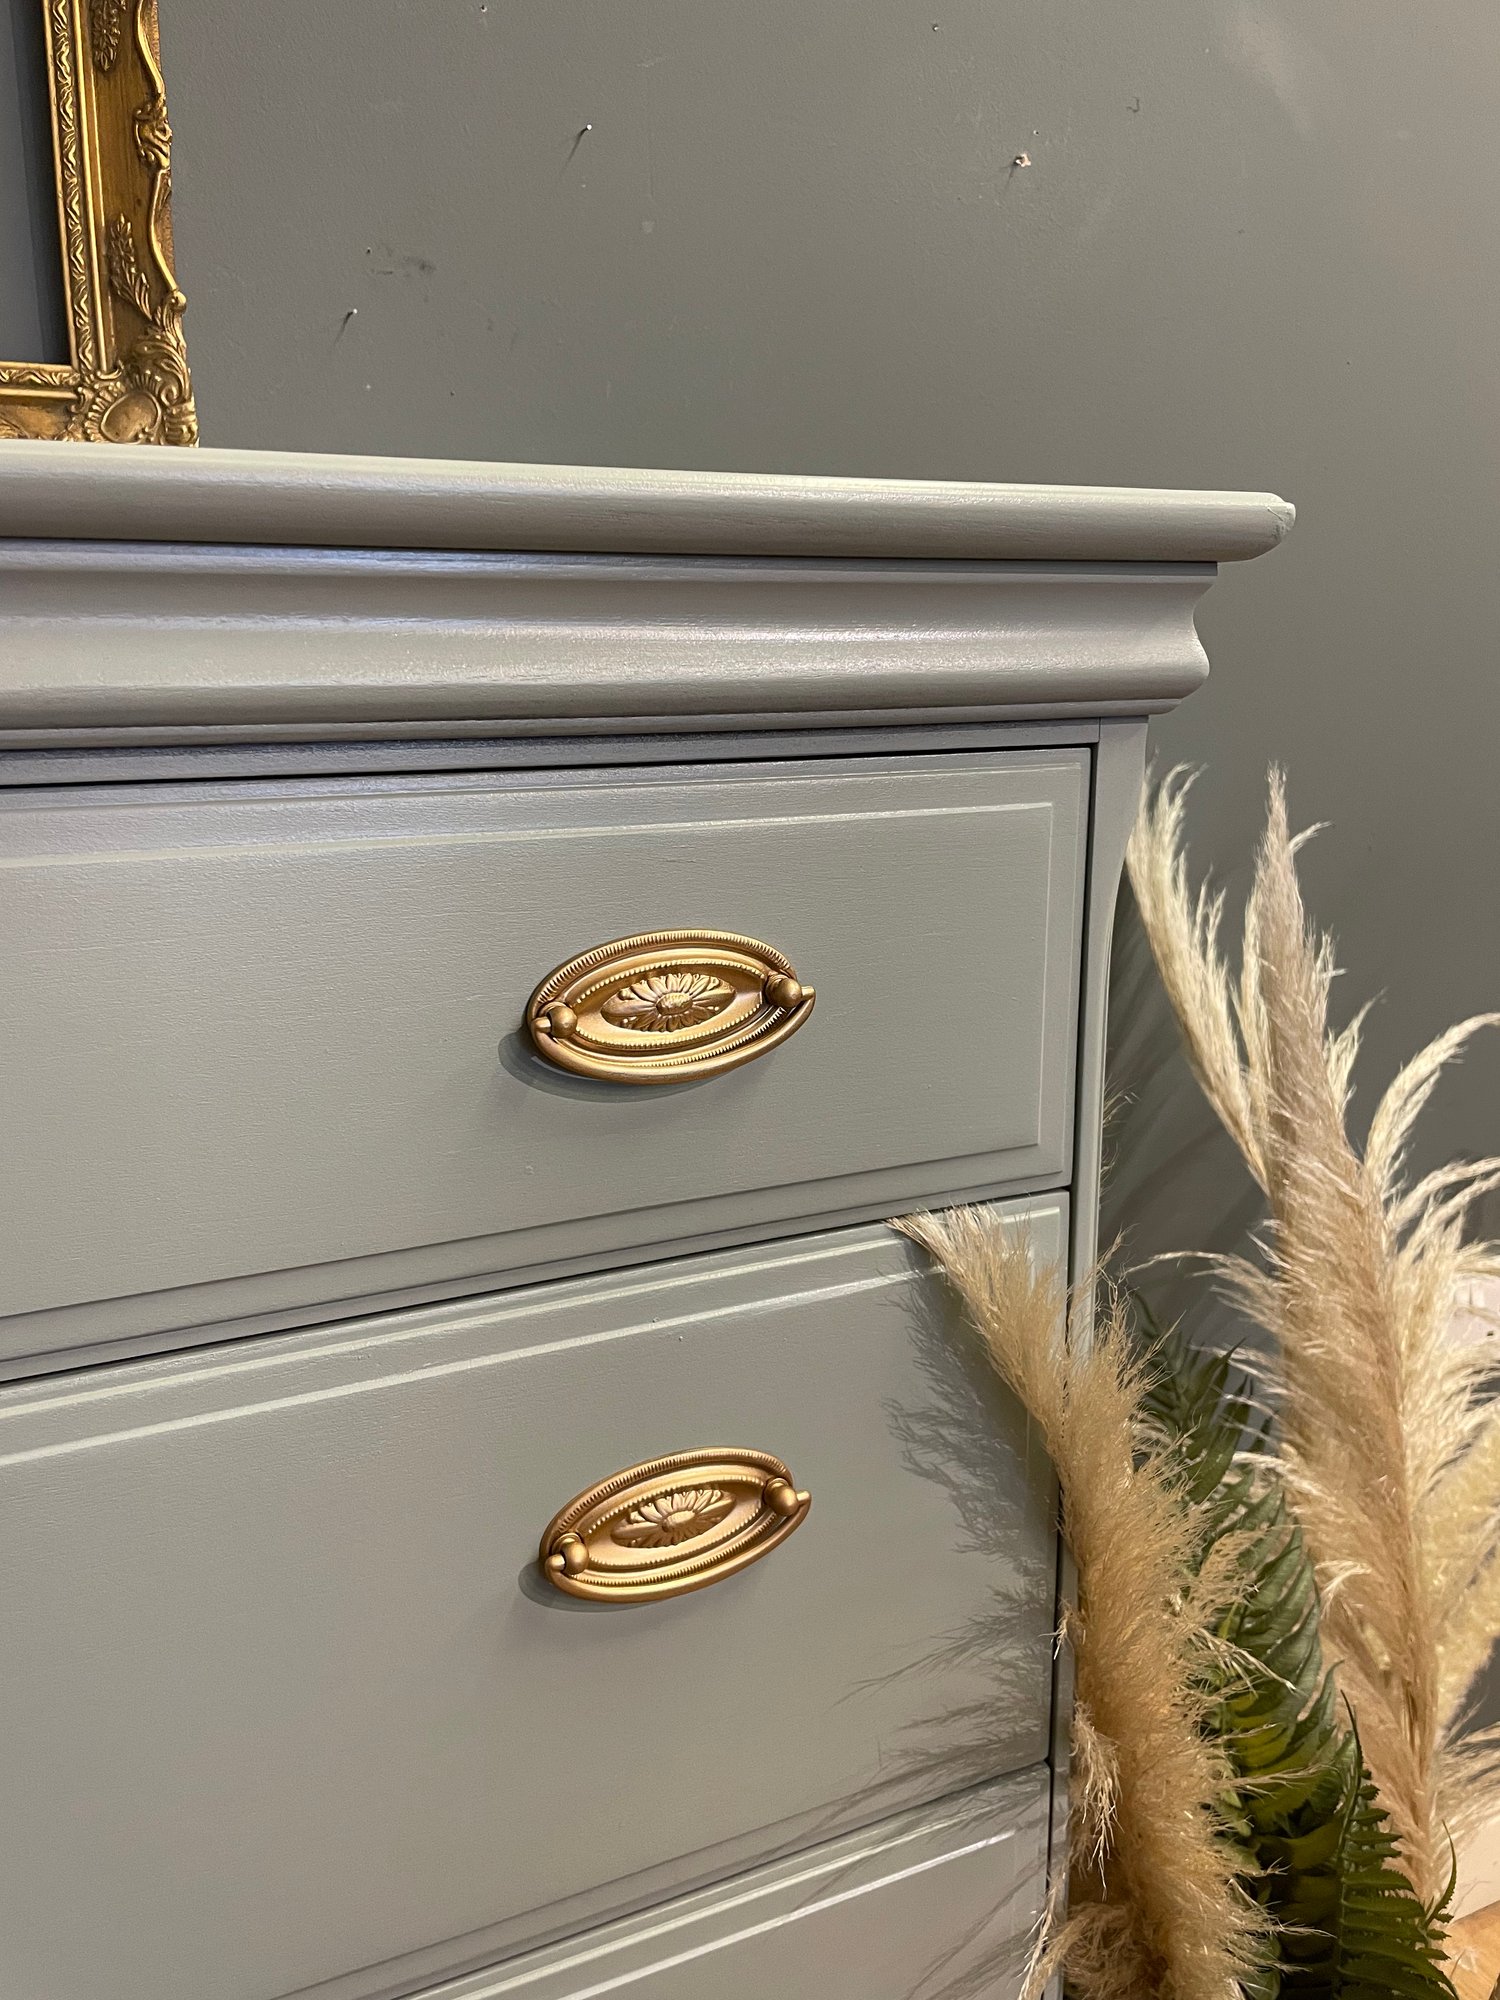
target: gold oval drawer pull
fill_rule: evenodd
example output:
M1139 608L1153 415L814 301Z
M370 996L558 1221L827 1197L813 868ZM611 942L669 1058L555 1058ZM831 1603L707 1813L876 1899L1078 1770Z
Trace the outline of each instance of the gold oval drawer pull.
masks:
M556 968L536 989L526 1007L526 1024L536 1049L550 1062L584 1076L625 1083L669 1083L730 1070L775 1047L800 1028L813 1010L815 990L800 983L789 960L771 946L732 933L669 931L634 935L595 948Z
M539 1563L546 1580L569 1594L603 1601L630 1602L674 1596L703 1588L757 1561L789 1536L807 1516L811 1495L796 1488L788 1468L776 1457L755 1451L720 1447L665 1456L628 1468L575 1497L550 1522L540 1543Z

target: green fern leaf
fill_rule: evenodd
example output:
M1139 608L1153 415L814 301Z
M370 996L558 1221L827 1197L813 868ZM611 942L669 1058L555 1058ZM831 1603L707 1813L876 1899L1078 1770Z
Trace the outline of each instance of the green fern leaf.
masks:
M1444 1912L1425 1909L1399 1867L1396 1843L1321 1651L1316 1577L1298 1526L1256 1454L1264 1432L1255 1425L1249 1386L1236 1378L1231 1355L1199 1353L1177 1334L1164 1334L1138 1296L1135 1303L1147 1359L1148 1449L1170 1455L1184 1502L1199 1516L1201 1558L1225 1537L1233 1537L1236 1563L1248 1584L1243 1603L1221 1621L1206 1671L1215 1703L1211 1726L1223 1743L1240 1787L1226 1814L1245 1853L1245 1883L1272 1920L1275 1961L1241 1983L1247 2000L1457 2000L1443 1967Z

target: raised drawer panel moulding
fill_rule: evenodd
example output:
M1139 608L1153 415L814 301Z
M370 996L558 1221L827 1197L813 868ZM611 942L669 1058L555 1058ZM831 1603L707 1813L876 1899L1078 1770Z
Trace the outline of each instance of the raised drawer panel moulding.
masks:
M706 1994L792 1996L792 2000L861 2000L883 1990L904 1996L935 1995L982 1974L986 2000L1017 2000L1045 1889L1047 1772L1040 1768L875 1827L510 1963L433 1989L419 2000L595 2000L613 1992L637 2000L702 2000Z

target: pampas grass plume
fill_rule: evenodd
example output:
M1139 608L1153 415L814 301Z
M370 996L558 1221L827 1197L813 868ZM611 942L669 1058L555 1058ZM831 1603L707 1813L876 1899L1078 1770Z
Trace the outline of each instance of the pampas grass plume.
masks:
M1482 1395L1487 1356L1451 1333L1474 1280L1500 1274L1497 1246L1464 1242L1468 1208L1500 1179L1500 1160L1452 1165L1409 1186L1403 1163L1413 1125L1445 1067L1494 1015L1473 1018L1441 1035L1402 1069L1376 1108L1362 1157L1347 1135L1347 1113L1362 1016L1338 1032L1328 1022L1334 948L1306 919L1280 774L1271 775L1268 818L1246 907L1240 973L1233 979L1218 945L1223 899L1190 889L1182 842L1188 778L1175 771L1144 805L1127 859L1136 901L1196 1077L1265 1195L1269 1216L1262 1261L1220 1260L1234 1293L1275 1342L1269 1371L1278 1414L1277 1450L1289 1495L1326 1589L1322 1631L1415 1888L1432 1905L1444 1897L1456 1845L1500 1809L1494 1745L1464 1732L1472 1691L1500 1628L1500 1412Z
M1140 1367L1118 1310L1064 1339L1064 1295L1056 1272L1036 1271L1025 1236L992 1211L960 1209L895 1225L933 1254L967 1306L998 1372L1039 1426L1060 1482L1064 1536L1078 1570L1077 1602L1066 1623L1076 1662L1076 1704L1071 1795L1072 1908L1035 1960L1026 1992L1033 1996L1060 1963L1080 2000L1238 2000L1240 1974L1253 1962L1262 1919L1236 1882L1236 1854L1222 1837L1218 1811L1234 1780L1220 1748L1203 1730L1202 1632L1224 1605L1202 1603L1202 1594L1224 1585L1194 1577L1195 1529L1160 1460L1146 1454Z

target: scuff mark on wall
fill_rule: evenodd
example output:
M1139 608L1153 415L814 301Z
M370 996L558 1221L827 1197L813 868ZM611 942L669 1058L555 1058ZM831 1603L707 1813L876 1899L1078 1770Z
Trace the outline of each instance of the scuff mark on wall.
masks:
M379 261L370 266L370 275L379 278L401 277L427 279L435 274L436 262L423 254L397 252L388 243L366 248L366 257L378 257Z

